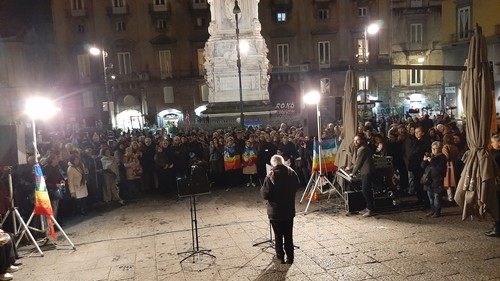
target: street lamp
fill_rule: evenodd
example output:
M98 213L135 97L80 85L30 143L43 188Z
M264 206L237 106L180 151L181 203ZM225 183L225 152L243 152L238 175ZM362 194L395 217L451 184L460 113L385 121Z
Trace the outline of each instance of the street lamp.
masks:
M238 72L239 88L240 110L240 123L242 128L244 128L244 124L243 103L242 83L241 70L241 61L239 33L239 20L238 16L241 12L241 10L238 4L238 0L235 0L235 5L233 9L233 14L235 15L236 29L236 37L237 65Z
M109 91L109 87L107 70L113 67L112 66L111 64L108 68L108 66L106 66L106 58L108 54L104 49L100 49L95 47L93 47L89 49L89 53L95 56L100 55L102 55L103 70L105 91L107 102L107 109L109 113L109 122L111 122L112 129L115 125L114 110L111 105L111 101Z
M368 63L367 58L369 53L368 50L368 34L373 35L379 32L380 26L376 23L374 23L367 26L365 26L364 31L363 52L363 62L365 66L364 71L364 103L363 118L365 118L366 113L368 110L368 77L367 68L366 64Z
M39 154L37 147L37 137L35 123L35 119L44 119L52 117L58 109L55 106L53 102L47 99L40 97L34 97L27 100L25 109L26 113L30 116L32 123L33 143L36 162L38 164Z

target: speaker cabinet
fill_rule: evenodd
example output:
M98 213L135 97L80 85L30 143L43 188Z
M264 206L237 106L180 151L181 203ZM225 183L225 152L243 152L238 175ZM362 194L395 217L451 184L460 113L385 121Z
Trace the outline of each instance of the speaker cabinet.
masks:
M12 125L0 125L0 166L14 166L20 164L27 164L27 159L25 145L25 140L24 131L22 131L20 126Z

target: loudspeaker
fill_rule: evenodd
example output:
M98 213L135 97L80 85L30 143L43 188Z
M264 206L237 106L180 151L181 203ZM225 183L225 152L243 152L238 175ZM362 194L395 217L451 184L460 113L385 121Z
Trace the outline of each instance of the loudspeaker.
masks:
M345 203L345 207L347 212L355 212L360 211L365 209L366 207L365 201L361 191L346 191L345 193L344 191Z
M0 166L14 166L20 164L26 164L27 162L24 133L20 131L22 131L19 126L13 125L0 125Z

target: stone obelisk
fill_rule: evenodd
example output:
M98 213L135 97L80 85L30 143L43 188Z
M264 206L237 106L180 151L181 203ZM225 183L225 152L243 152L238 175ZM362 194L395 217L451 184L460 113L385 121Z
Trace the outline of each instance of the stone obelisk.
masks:
M209 104L203 114L204 116L225 118L240 115L240 92L237 62L237 52L236 19L233 10L235 6L235 0L208 0L211 13L211 21L208 29L210 36L205 45L204 54L205 58L206 80L209 90ZM238 3L241 11L238 15L241 67L241 82L243 111L246 120L252 119L251 116L268 114L274 109L270 106L268 88L269 79L268 70L267 48L264 38L260 35L261 27L258 17L258 6L259 0L239 0ZM248 50L244 50L243 46L248 46Z

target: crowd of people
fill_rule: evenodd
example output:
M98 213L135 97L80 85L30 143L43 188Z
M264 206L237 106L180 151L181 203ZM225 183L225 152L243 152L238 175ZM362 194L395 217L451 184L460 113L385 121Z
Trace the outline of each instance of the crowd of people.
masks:
M297 173L302 186L306 185L310 177L313 158L313 136L306 136L302 127L282 124L278 127L252 127L243 129L229 128L207 131L200 129L179 132L174 136L161 131L153 132L142 130L135 130L124 132L95 130L54 135L38 148L41 156L40 161L45 178L55 216L84 215L97 205L123 204L149 193L177 194L177 180L190 176L192 166L199 166L205 169L213 188L233 188L239 186L261 186L266 176L266 166L274 155L281 155L287 165ZM344 139L342 126L331 123L323 127L321 139L333 139L338 147L343 140L352 143L353 163L344 168L364 174L363 193L368 207L365 216L370 216L374 211L372 177L376 174L373 167L363 168L356 164L358 148L364 147L365 154L392 158L392 168L383 174L389 179L384 186L402 196L416 196L416 203L430 210L427 217L436 218L440 216L442 207L441 194L445 197L448 205L453 204L453 197L463 165L461 159L467 148L465 133L445 114L433 119L426 115L420 118L382 118L367 121L357 127L357 141ZM32 172L31 165L36 161L32 155L26 165L19 165L13 172L16 200L23 216L27 218L33 209L33 183L28 175ZM423 181L424 175L431 180L427 182Z

